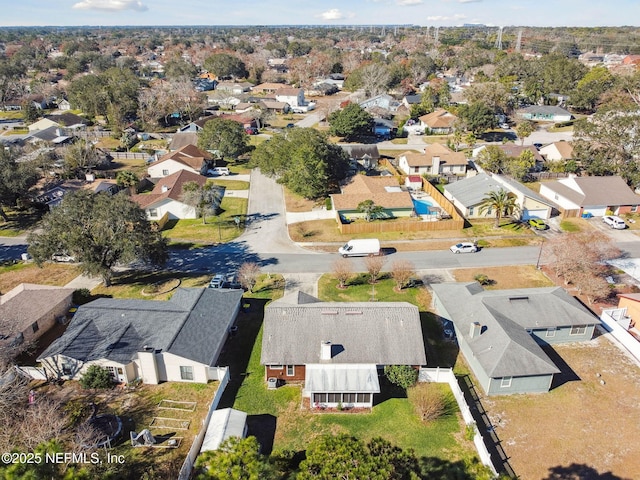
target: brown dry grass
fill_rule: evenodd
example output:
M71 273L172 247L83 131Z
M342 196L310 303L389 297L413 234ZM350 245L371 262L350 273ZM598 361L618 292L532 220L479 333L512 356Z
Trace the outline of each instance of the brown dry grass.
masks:
M553 347L580 380L566 383L545 394L498 396L483 399L483 404L496 428L496 432L517 475L523 480L549 478L550 469L574 464L587 466L595 472L577 475L578 468L569 469L576 475L570 478L637 478L640 471L640 456L637 451L637 442L640 435L640 368L623 352L604 337L600 336L590 342L561 345Z
M288 189L284 186L284 193L285 199L286 211L291 212L306 212L311 211L314 206L318 205L317 201L308 200L298 195L293 193ZM321 205L325 204L322 201Z
M79 269L75 266L59 264L44 264L42 268L32 263L28 264L23 263L0 268L0 292L6 292L18 285L22 283L31 283L58 286L63 286L80 274Z
M524 265L522 266L496 267L483 267L464 269L456 269L451 271L456 281L462 282L474 281L475 274L486 274L493 283L484 287L487 289L501 289L524 288L549 287L555 285L543 272L530 265Z

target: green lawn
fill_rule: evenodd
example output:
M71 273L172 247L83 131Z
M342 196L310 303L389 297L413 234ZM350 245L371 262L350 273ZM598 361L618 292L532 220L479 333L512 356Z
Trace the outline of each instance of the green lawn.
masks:
M204 225L202 219L188 219L169 221L163 230L163 235L175 242L185 241L190 242L196 242L204 244L223 243L228 242L238 237L243 231L244 218L246 214L247 208L248 200L244 198L229 198L225 197L222 201L221 206L222 213L215 217L207 217L207 223ZM237 215L241 220L240 226L236 226L234 219Z
M364 273L355 274L347 283L347 289L341 289L337 288L338 281L330 274L325 274L318 280L318 297L324 301L360 301L364 302L371 301L372 297L377 301L405 301L420 306L419 295L420 289L416 288L404 288L399 292L394 291L395 283L389 273L383 271L379 280L373 287L369 282L369 275ZM364 272L365 265L363 260L361 268ZM387 264L384 266L388 269L391 265Z
M223 186L230 190L249 190L249 182L239 180L227 179L224 177L220 177L213 180L208 180L216 185Z
M152 300L167 300L172 294L174 290L167 292L166 290L177 285L179 280L179 286L184 287L206 287L211 279L211 275L186 275L182 273L178 274L173 272L163 271L147 273L134 271L126 271L114 276L112 286L106 287L102 284L93 289L91 293L94 296L107 296L115 298L126 298ZM160 286L159 292L155 293L158 290L153 288L154 284ZM161 287L166 285L166 289Z

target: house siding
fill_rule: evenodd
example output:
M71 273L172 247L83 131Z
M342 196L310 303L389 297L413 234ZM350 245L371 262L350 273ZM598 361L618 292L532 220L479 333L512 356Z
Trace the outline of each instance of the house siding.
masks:
M207 383L209 378L209 366L169 353L163 353L162 356L166 373L166 378L160 378L160 381L171 381L195 383ZM187 367L192 367L193 371L193 380L185 380L181 378L180 366Z
M185 170L196 174L200 174L201 172L186 165L182 163L174 161L175 160L168 159L156 165L152 165L148 167L147 171L151 178L160 178L165 177L180 171ZM166 175L162 173L165 170L169 171Z
M197 219L196 212L194 208L178 201L170 199L165 199L157 203L148 206L145 210L149 219L154 220L160 219L166 214L168 214L169 219ZM152 209L156 210L157 215L152 217L150 213Z
M487 389L486 390L487 395L501 395L523 393L544 393L549 391L553 377L552 374L543 375L522 377L511 377L510 387L502 387L502 378L491 378Z
M547 336L548 329L535 329L530 332L536 342L543 345L546 344L557 344L580 341L587 341L592 339L595 329L595 324L586 326L584 334L575 335L577 334L571 335L571 327L564 327L555 329L552 336Z
M51 310L37 319L33 319L31 324L22 331L23 337L25 342L33 341L40 337L55 325L57 317L66 315L68 310L71 305L72 296L70 293L68 297L51 308ZM32 324L37 323L38 331L33 332Z
M274 369L270 366L266 366L266 378L276 378L279 380L287 382L304 382L306 375L306 370L305 365L294 365L294 376L287 376L287 366L283 365L281 369Z
M637 324L640 320L640 303L636 300L631 299L623 297L619 297L618 308L627 308L627 315Z

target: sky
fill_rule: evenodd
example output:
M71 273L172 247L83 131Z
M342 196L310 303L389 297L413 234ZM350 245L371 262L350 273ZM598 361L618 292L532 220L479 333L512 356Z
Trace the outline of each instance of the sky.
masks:
M640 26L640 0L332 0L107 0L0 0L0 26L46 26L187 25L387 25L454 26L466 24L482 24L496 26L537 26L546 27L573 26Z

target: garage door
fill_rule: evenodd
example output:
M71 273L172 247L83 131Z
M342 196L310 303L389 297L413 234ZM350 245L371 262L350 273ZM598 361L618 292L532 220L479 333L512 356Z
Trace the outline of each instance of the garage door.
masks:
M584 207L583 212L586 213L591 213L593 216L598 217L604 216L606 214L607 208L606 206L594 206L592 207Z
M532 210L525 209L522 214L522 216L523 220L527 220L531 218L535 218L548 219L549 215L549 209L530 209Z

